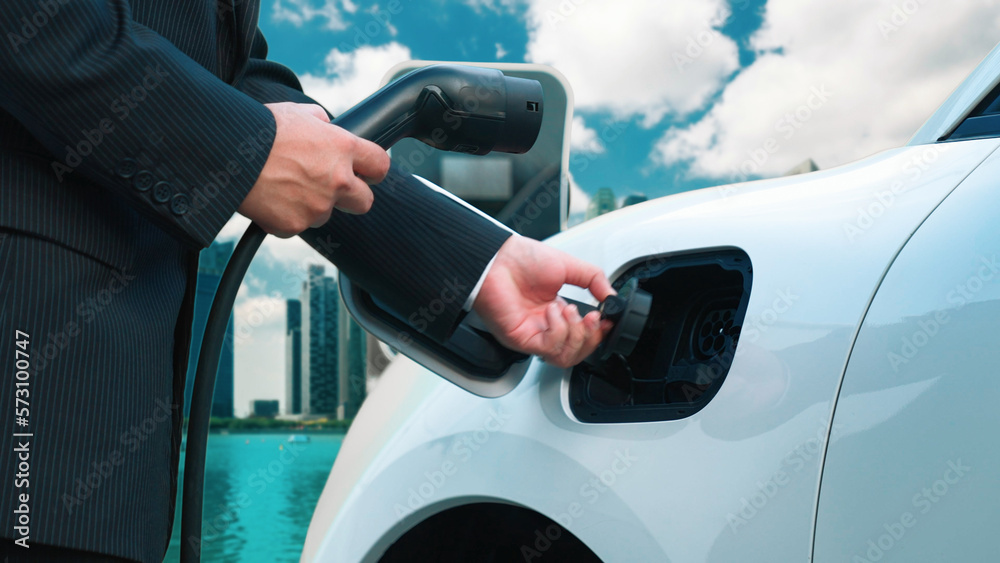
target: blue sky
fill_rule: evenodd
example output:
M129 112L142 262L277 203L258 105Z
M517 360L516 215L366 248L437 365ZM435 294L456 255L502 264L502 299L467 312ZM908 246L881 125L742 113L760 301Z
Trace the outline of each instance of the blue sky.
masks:
M286 0L264 1L259 25L270 45L269 58L284 64L300 75L320 76L328 73L324 60L333 48L345 53L363 47L383 47L393 44L405 46L414 59L484 62L526 62L529 35L526 19L527 3L426 0L400 0L367 5L361 2L297 2ZM599 129L603 123L627 123L627 133L621 141L605 144L604 151L590 156L586 170L571 170L579 186L591 195L598 187L611 186L620 197L632 193L644 193L652 197L719 184L717 179L686 176L684 165L649 166L648 158L654 144L669 128L690 124L702 116L706 107L684 115L668 116L654 127L643 127L641 115L617 116L606 110L576 110L578 114ZM752 64L756 53L749 43L750 36L761 26L764 0L739 0L730 6L724 2L719 5L730 13L709 22L723 35L731 39L738 48L740 67ZM371 76L379 76L386 68L373 69ZM383 21L392 26L394 34Z
M825 170L904 143L908 138L1000 39L1000 12L993 1L952 3L927 0L424 0L262 0L261 28L270 45L270 58L288 66L300 76L307 92L337 114L375 91L383 74L396 63L409 59L548 63L567 77L577 97L571 150L588 164L570 166L574 188L590 194L607 185L620 197L637 192L656 198L687 190L780 175L810 157ZM299 240L268 237L250 270L237 301L236 406L243 413L250 398L283 398L285 298L296 297L307 266L324 260ZM249 222L236 215L219 238L236 238ZM628 125L617 139L601 138L609 122Z

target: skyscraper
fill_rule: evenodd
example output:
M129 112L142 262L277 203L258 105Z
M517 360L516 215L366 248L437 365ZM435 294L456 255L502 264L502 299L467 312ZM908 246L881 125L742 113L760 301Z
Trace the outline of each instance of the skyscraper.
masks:
M361 328L350 316L345 307L341 306L339 322L339 394L340 402L337 415L339 419L353 419L357 413L366 396L366 364L365 360L366 334Z
M588 206L586 217L588 219L594 218L607 213L614 211L617 207L615 196L613 190L608 187L603 187L598 189Z
M625 197L622 204L622 208L634 205L648 201L648 197L644 194L640 193L634 193Z
M324 265L310 265L308 271L308 279L303 284L301 304L302 329L301 356L301 386L302 414L337 416L339 401L338 362L338 325L339 297L336 280L324 274Z
M200 253L192 330L192 338L185 389L184 415L189 415L195 373L199 354L210 309L227 263L234 249L234 242L214 242L211 246ZM224 343L220 357L212 406L212 416L221 417L233 417L234 409L234 330L233 317L231 313L227 326Z
M286 334L286 386L285 413L290 415L302 413L302 314L301 301L294 299L288 299L286 309L287 313Z
M260 399L251 401L250 406L250 417L273 418L278 415L279 404L279 400L258 400Z

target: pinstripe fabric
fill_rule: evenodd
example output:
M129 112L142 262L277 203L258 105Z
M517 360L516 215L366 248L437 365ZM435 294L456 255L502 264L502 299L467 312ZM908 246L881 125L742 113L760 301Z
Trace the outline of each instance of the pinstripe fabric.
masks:
M72 561L76 563L131 563L131 560L124 559L102 554L58 547L51 547L38 544L31 547L30 551L19 547L11 540L0 538L0 553L10 553L4 556L3 563L25 563L67 561Z
M161 560L169 537L176 487L183 389L190 336L197 251L212 240L254 184L274 141L274 119L262 103L281 101L310 102L289 69L263 60L268 47L257 32L258 0L2 0L0 8L0 154L0 452L0 538L13 536L13 332L21 329L31 334L33 351L45 360L32 379L31 541L147 561ZM366 288L404 314L430 305L448 285L466 288L436 314L426 331L440 340L461 316L461 303L508 234L395 172L377 190L374 211L361 218L338 213L329 225L302 236Z
M32 367L29 428L33 433L30 476L32 541L67 546L139 560L154 561L162 558L170 516L166 508L172 485L173 346L175 321L180 313L186 282L186 252L155 226L147 224L134 233L143 246L132 267L120 272L59 244L14 232L5 238L0 269L0 293L3 297L0 327L5 373L0 391L0 448L3 452L0 525L7 537L13 529L15 457L7 454L16 446L10 432L15 428L12 372L13 342L16 329L30 333Z
M274 117L260 103L226 83L209 69L219 71L217 60L197 62L164 37L141 23L146 18L166 18L157 28L183 45L207 41L216 57L222 57L228 47L216 47L216 32L230 29L230 24L215 24L214 2L135 2L135 21L129 3L123 0L67 2L34 36L0 59L0 103L10 116L0 132L19 128L38 141L20 149L50 158L50 176L70 190L84 182L95 182L132 206L175 237L192 245L206 246L246 195L264 163L274 135ZM6 0L0 8L0 29L18 29L22 17L30 20L39 8L33 0ZM151 172L151 183L168 182L168 201L156 201L153 188L136 185L141 173L123 174L119 169L127 158L137 162L140 171ZM171 209L176 196L204 204L181 215ZM189 26L183 18L195 6L213 8ZM8 224L12 206L0 207L0 224ZM229 75L244 65L233 60L223 70ZM219 175L230 176L220 190ZM204 49L192 49L194 55L204 56ZM4 205L17 196L6 195Z
M368 290L405 319L410 319L414 328L439 341L446 339L462 316L462 307L487 264L511 233L472 213L446 196L436 193L412 177L393 167L385 181L373 188L375 196L371 210L363 215L335 214L324 227L308 230L299 236L337 265L353 281ZM390 228L406 233L410 236L371 236Z

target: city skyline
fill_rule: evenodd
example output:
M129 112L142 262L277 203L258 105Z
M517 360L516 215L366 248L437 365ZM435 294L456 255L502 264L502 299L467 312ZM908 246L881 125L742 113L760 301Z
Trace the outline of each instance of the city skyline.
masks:
M261 4L260 27L270 46L269 58L283 63L301 77L305 90L337 115L375 90L388 68L405 59L543 63L553 66L567 78L575 94L570 163L573 213L584 215L587 195L611 185L620 198L640 192L651 198L740 179L777 176L809 156L824 170L902 143L990 49L996 38L984 31L993 24L979 4L923 4L900 25L889 4L825 2L810 4L811 17L801 17L802 5L791 2L698 2L666 15L652 0L631 3L567 2L544 0L433 2L429 11L421 2L278 1ZM267 237L236 301L236 409L244 414L252 398L285 398L285 299L297 297L307 262L325 262L299 239ZM857 30L859 40L845 43L840 57L816 47L843 28ZM219 237L230 241L244 230L248 221L237 215ZM599 24L608 28L599 38L585 33Z
M184 415L189 415L197 364L209 312L226 265L236 245L232 242L216 242L199 254L198 275L192 326L192 337L185 388ZM230 313L218 367L212 405L212 417L233 417L235 413L234 403L235 395L235 365L234 314Z
M340 303L337 283L331 276L325 276L325 266L317 264L308 267L308 279L303 283L301 298L302 337L301 394L302 415L336 415L339 402L339 382L337 377L339 370L339 335L338 328Z

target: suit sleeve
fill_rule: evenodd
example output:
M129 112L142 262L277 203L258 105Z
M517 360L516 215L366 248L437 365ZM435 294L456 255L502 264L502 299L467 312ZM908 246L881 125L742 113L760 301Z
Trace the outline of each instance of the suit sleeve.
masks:
M256 100L225 83L155 32L133 21L128 0L4 0L0 7L0 28L6 33L6 52L0 56L0 105L26 127L56 159L52 162L53 175L61 182L70 174L83 176L128 201L138 211L176 238L195 246L207 246L245 198L266 161L276 132L272 114ZM21 29L24 21L41 21L37 14L45 10L45 23L29 37L7 31Z
M265 39L258 27L251 46L250 57L236 86L242 91L261 103L294 102L322 105L303 93L301 85L296 75L287 67L279 63L267 59L268 47Z
M446 340L464 314L463 307L469 295L510 233L428 187L394 166L383 183L372 187L375 197L371 210L363 215L351 215L336 210L327 225L301 233L303 239L332 262L355 283L366 289L417 330L438 341ZM302 92L295 74L282 65L266 60L267 46L258 29L244 74L236 86L262 103L286 101L317 103Z
M363 215L352 215L335 210L329 222L322 227L308 230L299 236L339 267L351 280L370 292L415 329L440 342L448 338L464 314L463 305L487 266L511 233L425 185L394 165L383 182L372 187L375 196L371 210Z

